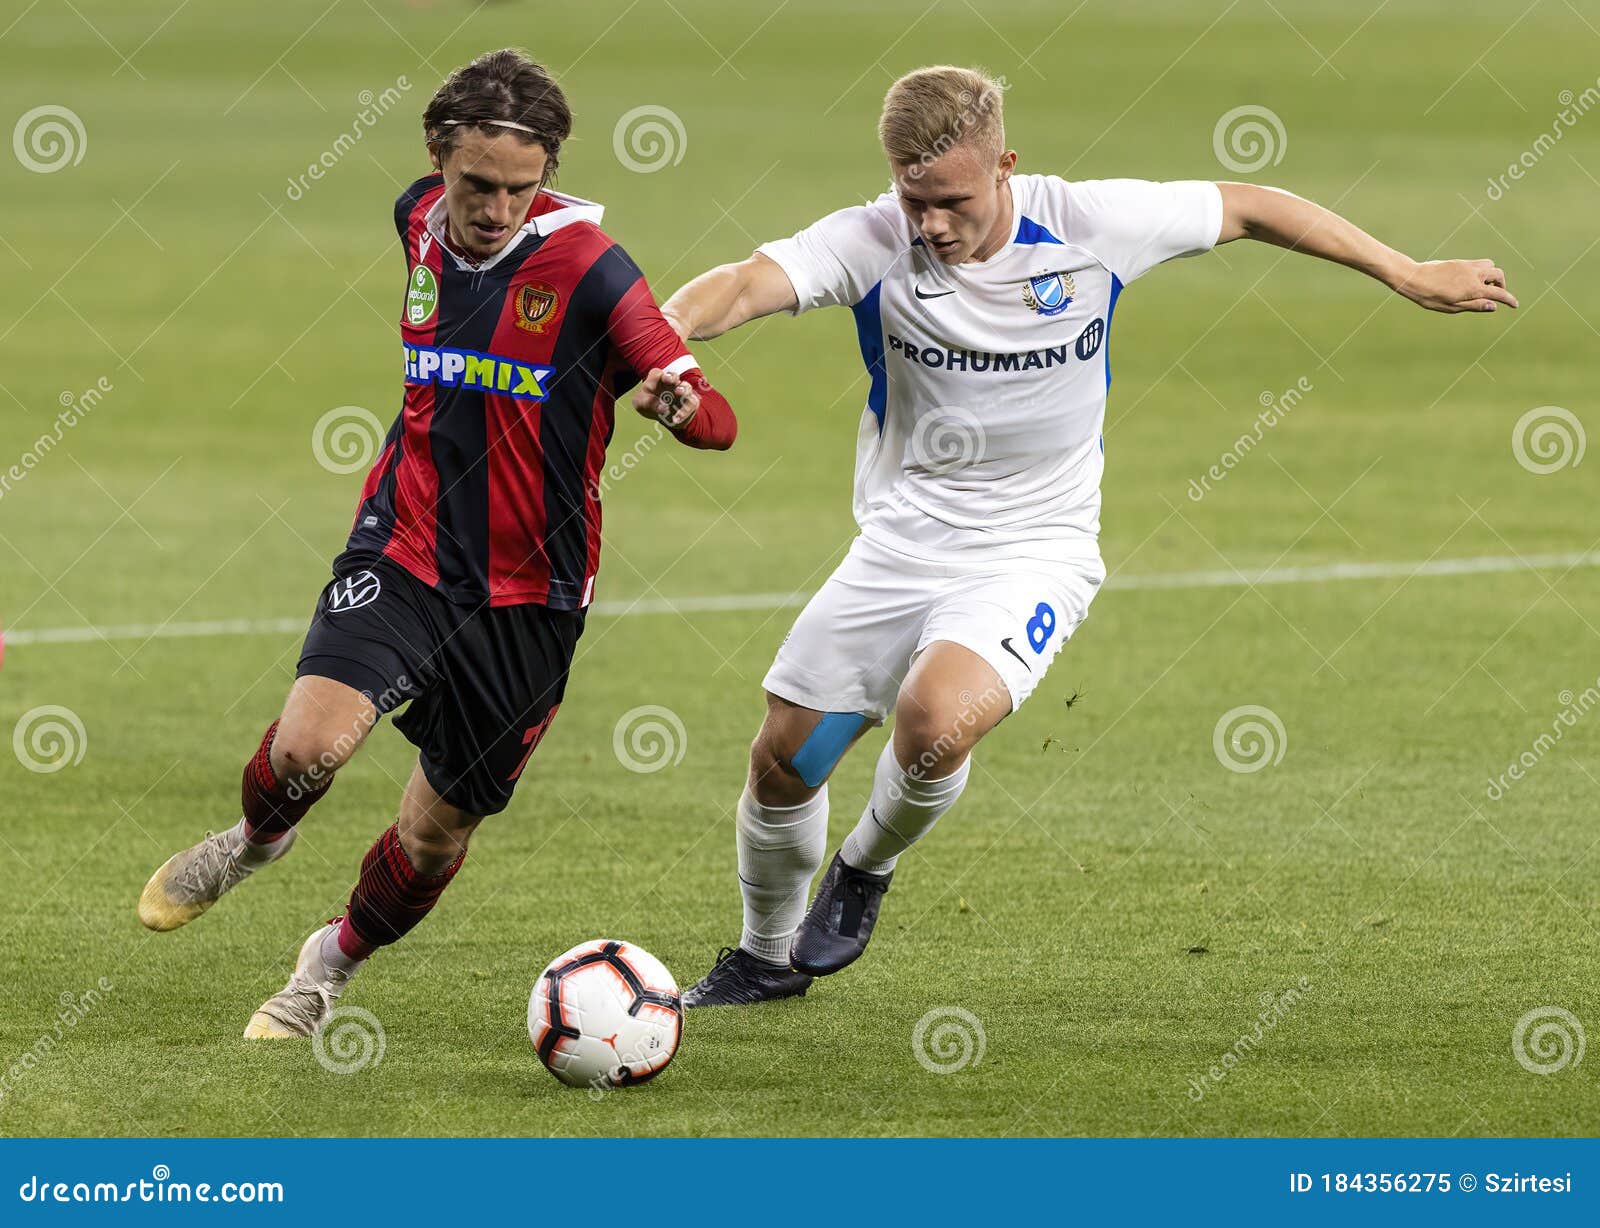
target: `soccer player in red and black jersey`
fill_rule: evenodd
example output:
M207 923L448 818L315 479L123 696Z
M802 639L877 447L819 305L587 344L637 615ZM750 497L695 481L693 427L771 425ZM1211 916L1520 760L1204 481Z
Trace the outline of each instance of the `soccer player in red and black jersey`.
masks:
M307 938L288 984L253 1014L246 1038L309 1036L326 1018L351 977L377 948L401 938L428 913L462 864L471 833L483 816L504 810L529 758L556 715L593 589L601 543L598 481L613 426L613 402L633 387L632 404L691 447L726 449L735 439L735 418L661 314L639 269L599 225L602 207L548 189L572 116L561 90L544 69L517 51L485 54L448 77L425 111L423 125L434 172L411 185L396 202L395 220L409 270L402 310L405 403L363 488L349 541L317 603L290 695L244 770L240 823L175 855L150 878L139 901L139 918L155 931L186 925L249 875L290 850L300 821L381 717L408 702L395 724L420 750L395 821L365 855L346 913Z

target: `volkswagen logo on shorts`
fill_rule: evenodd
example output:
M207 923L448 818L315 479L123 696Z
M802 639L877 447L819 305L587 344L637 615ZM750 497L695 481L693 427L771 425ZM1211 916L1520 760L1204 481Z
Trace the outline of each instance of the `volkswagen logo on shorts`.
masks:
M1075 351L1078 358L1085 361L1093 357L1100 347L1105 329L1103 319L1097 318L1088 324L1076 340Z
M377 598L381 590L380 578L370 570L364 570L348 577L334 581L329 591L328 606L330 613L352 610L368 605Z

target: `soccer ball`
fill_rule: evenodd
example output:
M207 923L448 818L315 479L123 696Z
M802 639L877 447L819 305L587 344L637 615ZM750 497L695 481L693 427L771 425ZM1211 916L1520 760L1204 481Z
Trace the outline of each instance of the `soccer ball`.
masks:
M555 1077L569 1086L602 1089L641 1083L655 1076L671 1062L681 1040L683 1015L678 986L665 966L641 948L622 942L602 938L575 946L552 961L536 982L529 1001L528 1030L540 1059Z

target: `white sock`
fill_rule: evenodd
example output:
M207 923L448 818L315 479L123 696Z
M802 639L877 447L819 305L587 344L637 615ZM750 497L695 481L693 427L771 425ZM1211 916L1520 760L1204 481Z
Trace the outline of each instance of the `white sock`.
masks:
M738 869L743 901L743 929L740 946L756 958L787 967L793 935L806 911L809 883L822 862L826 845L828 808L826 784L811 800L796 807L767 807L758 803L747 787L739 801L737 812Z
M269 843L257 844L250 841L246 834L246 820L242 817L228 832L238 850L237 857L240 864L254 868L270 863L287 851L293 841L288 838L288 833Z
M951 775L932 781L908 774L898 763L891 737L877 762L871 799L858 824L847 837L841 850L842 859L852 867L874 873L887 873L893 869L900 855L933 827L940 817L956 802L967 782L971 762L970 757Z
M338 942L338 925L330 925L320 944L320 953L325 964L331 969L344 973L346 977L350 976L366 962L364 958L354 958L346 954Z

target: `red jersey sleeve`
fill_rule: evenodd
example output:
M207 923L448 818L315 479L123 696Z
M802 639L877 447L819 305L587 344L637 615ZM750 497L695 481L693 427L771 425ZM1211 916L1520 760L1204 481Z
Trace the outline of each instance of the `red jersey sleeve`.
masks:
M683 373L681 378L694 389L700 403L695 415L685 426L670 430L681 441L695 448L725 450L733 445L737 433L737 421L731 406L723 395L708 382L697 366Z
M639 382L653 369L662 369L690 384L700 401L699 409L687 425L671 430L676 437L691 447L722 450L732 446L737 430L736 418L727 400L706 380L683 341L662 314L642 274L638 275L619 297L607 321L608 336Z
M661 313L644 278L641 274L622 294L616 303L607 322L607 329L613 345L621 353L637 380L641 380L654 368L673 370L675 363L679 364L674 374L686 368L678 360L690 360L691 356L684 342Z

